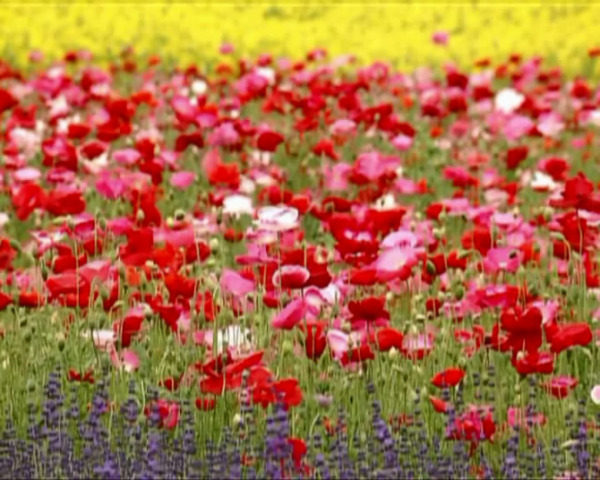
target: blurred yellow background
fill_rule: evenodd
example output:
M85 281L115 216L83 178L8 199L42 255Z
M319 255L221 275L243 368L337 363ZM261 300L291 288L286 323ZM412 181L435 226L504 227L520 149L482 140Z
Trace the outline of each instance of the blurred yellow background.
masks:
M96 3L79 1L59 4L25 2L0 4L0 55L20 65L26 64L29 50L39 49L50 59L56 59L69 49L88 48L102 61L114 56L126 45L133 45L138 54L156 53L183 65L217 59L220 43L230 41L239 55L252 56L262 52L298 58L314 47L326 47L331 54L354 53L362 63L378 59L386 60L403 69L449 60L466 66L483 56L501 60L514 51L527 55L540 54L551 64L559 64L571 73L588 72L592 67L586 51L600 44L596 23L600 15L600 4L593 2L441 2L410 3L406 2L309 2L128 2ZM448 46L444 48L431 42L432 33L440 29L450 34Z

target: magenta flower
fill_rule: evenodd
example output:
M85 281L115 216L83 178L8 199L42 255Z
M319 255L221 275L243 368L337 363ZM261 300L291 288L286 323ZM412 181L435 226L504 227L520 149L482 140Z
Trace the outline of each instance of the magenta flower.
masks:
M449 38L449 33L445 31L438 31L433 33L432 37L432 41L433 43L438 45L445 46L448 44Z
M171 185L180 190L184 190L191 186L195 182L196 178L196 173L189 171L182 171L172 174L170 181Z
M483 264L485 273L491 274L495 274L503 271L513 273L517 271L523 260L523 255L521 251L510 248L502 247L490 249L484 259Z

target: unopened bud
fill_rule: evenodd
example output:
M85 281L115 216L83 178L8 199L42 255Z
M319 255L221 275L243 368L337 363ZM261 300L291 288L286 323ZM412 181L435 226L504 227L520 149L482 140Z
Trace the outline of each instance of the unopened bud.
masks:
M209 242L209 246L212 252L214 253L218 251L220 246L220 242L218 238L214 237L212 238L211 238Z
M242 416L238 413L237 413L233 416L232 421L232 422L235 427L239 426L242 422L243 421Z
M11 239L10 241L10 245L13 249L19 251L19 253L22 249L20 243L15 239Z
M282 353L285 354L292 353L293 351L293 346L292 342L286 339L282 343Z
M174 214L174 216L175 220L179 221L183 221L185 219L186 213L185 211L181 209L177 209Z
M429 275L435 275L437 272L435 264L432 261L428 260L426 264L426 270Z

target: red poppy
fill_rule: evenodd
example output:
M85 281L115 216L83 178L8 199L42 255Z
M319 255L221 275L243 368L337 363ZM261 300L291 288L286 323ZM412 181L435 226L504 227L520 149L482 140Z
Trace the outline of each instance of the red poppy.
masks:
M284 137L280 133L273 131L268 130L260 133L257 138L257 148L262 151L269 152L274 152L280 144L284 141Z
M302 391L298 385L298 381L293 378L279 380L275 382L267 381L260 382L255 385L252 391L252 399L253 403L259 403L265 408L270 404L278 401L282 401L286 410L293 406L299 405L302 401L303 397Z
M369 344L364 344L359 347L354 348L344 352L341 359L341 363L344 367L352 363L361 362L365 362L368 360L372 360L375 358L374 353L371 348Z
M179 421L180 409L178 403L162 399L155 401L158 406L158 411L160 416L159 423L159 428L165 428L169 430L175 429ZM152 402L146 406L144 412L146 416L149 416L152 411L153 406L155 402Z
M204 140L201 132L199 131L185 134L181 134L176 138L175 145L175 152L182 152L186 150L191 145L195 146L200 149L204 147Z
M325 138L321 140L312 148L312 152L316 155L320 156L322 155L326 156L335 162L339 159L339 155L335 151L335 145L332 140Z
M182 375L178 377L169 377L165 379L160 381L159 384L162 387L170 391L174 391L178 389L181 381Z
M0 88L0 115L4 112L13 108L19 104L18 100L11 94L8 90Z
M169 292L171 302L175 301L179 298L190 299L196 291L197 283L195 279L190 279L174 272L171 272L164 276L164 284Z
M553 331L548 339L550 342L552 353L559 353L574 346L586 346L593 340L593 336L590 326L586 323L570 323L572 324L562 325ZM551 332L547 329L547 336Z
M448 403L437 397L431 395L430 394L429 399L436 412L441 413L446 413L448 410Z
M82 139L86 137L91 132L92 128L88 125L84 123L78 123L74 122L69 124L67 131L67 137L70 139Z
M351 271L349 276L348 283L352 285L367 286L371 286L377 283L377 270L373 268L366 267L361 269L355 269Z
M549 175L556 182L561 182L565 180L567 176L570 166L567 160L563 158L557 157L552 157L544 160L542 170Z
M69 369L68 376L68 380L71 381L86 382L92 384L94 384L95 381L93 377L93 371L91 368L84 373L80 373L73 369Z
M0 270L9 270L12 266L12 262L17 255L17 251L12 247L10 240L4 237L0 237Z
M430 382L436 387L441 388L454 387L459 384L464 377L466 373L463 369L456 367L451 367L447 369L434 375Z
M548 352L526 352L513 356L512 363L519 374L523 375L527 375L535 373L546 374L552 373L554 369L554 356Z
M576 378L568 376L559 376L557 377L553 377L549 380L541 385L543 389L551 394L557 398L563 398L567 396L571 390L575 389L578 384L578 380Z
M61 167L69 170L76 171L78 170L78 157L76 148L64 138L60 137L52 137L43 141L42 146L42 151L44 156L43 161L43 165L49 167Z
M23 184L12 190L12 202L19 220L23 221L27 219L34 210L42 207L44 196L44 191L40 186L34 183L28 182Z
M136 311L132 311L125 316L122 320L116 321L113 325L113 329L116 334L120 336L120 345L125 348L130 346L132 338L140 332L144 319L144 315L140 312Z
M445 438L457 440L463 440L471 443L471 453L473 453L478 443L484 440L492 441L496 430L496 426L491 409L485 406L481 406L471 405L465 412L457 416L454 421L447 429Z
M379 351L388 351L392 348L398 349L398 351L402 350L404 337L403 333L394 328L390 327L384 327L379 329L373 334L374 340Z
M45 303L45 299L39 292L35 291L21 291L18 296L18 302L19 306L30 308L38 308L42 307Z
M81 152L82 156L90 160L94 159L106 152L108 148L107 144L98 140L90 140L81 146Z
M13 303L13 297L3 292L0 292L0 311L4 311L7 307Z
M380 318L385 318L389 319L389 314L385 309L385 297L368 297L358 301L351 301L348 303L348 307L351 313L356 317L360 319L373 320Z
M512 170L516 169L527 157L529 152L528 146L524 145L509 148L506 154L506 164L508 169Z
M542 344L542 323L543 319L542 314L538 308L531 307L523 311L519 308L512 308L504 309L500 316L500 322L502 329L508 332L508 336L501 346L502 349L510 349L515 353L522 350L529 352L536 352Z
M55 216L75 215L85 212L86 204L81 192L77 191L66 191L52 190L48 192L43 201L43 206L46 211Z
M478 251L481 255L485 256L490 249L495 245L491 232L487 227L476 226L473 230L465 232L462 237L461 241L463 248L467 250L474 249Z
M566 181L562 194L561 192L562 199L550 199L550 206L557 208L584 208L589 204L594 188L592 183L585 174L580 172L575 176Z
M198 312L203 311L205 320L209 322L213 322L217 313L220 311L220 307L215 304L212 292L208 291L203 292L205 293L199 293L199 294L196 300L196 311Z
M313 323L307 323L306 326L302 324L298 325L300 330L305 333L305 339L304 341L306 356L313 360L318 360L324 352L327 346L327 339L325 329L328 324L322 321L318 321Z

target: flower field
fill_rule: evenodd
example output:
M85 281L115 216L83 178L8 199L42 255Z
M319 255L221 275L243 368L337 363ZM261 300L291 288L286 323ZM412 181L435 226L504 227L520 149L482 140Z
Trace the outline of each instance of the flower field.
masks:
M496 48L484 43L499 31L485 28L492 6L470 15L457 8L442 18L442 5L421 18L413 6L405 6L406 37L420 47L393 49L391 42L345 43L335 34L360 13L380 23L379 33L395 30L391 18L357 5L317 7L280 6L206 6L207 20L246 8L248 23L275 22L279 30L245 39L246 30L211 24L211 36L194 31L192 18L180 21L181 38L169 35L185 12L182 5L140 4L140 25L171 25L148 37L127 21L136 16L132 6L101 5L92 29L85 2L65 8L12 5L3 10L4 52L0 70L0 478L548 478L581 480L600 477L600 93L597 76L600 46L589 42L590 9L585 6L522 7L507 15L510 19L539 17L532 42L523 42L517 25ZM289 57L272 41L290 29ZM181 47L188 35L206 54ZM572 35L541 34L552 24ZM468 42L472 31L482 31L481 42ZM26 17L39 28L21 28ZM323 47L308 46L311 34Z

